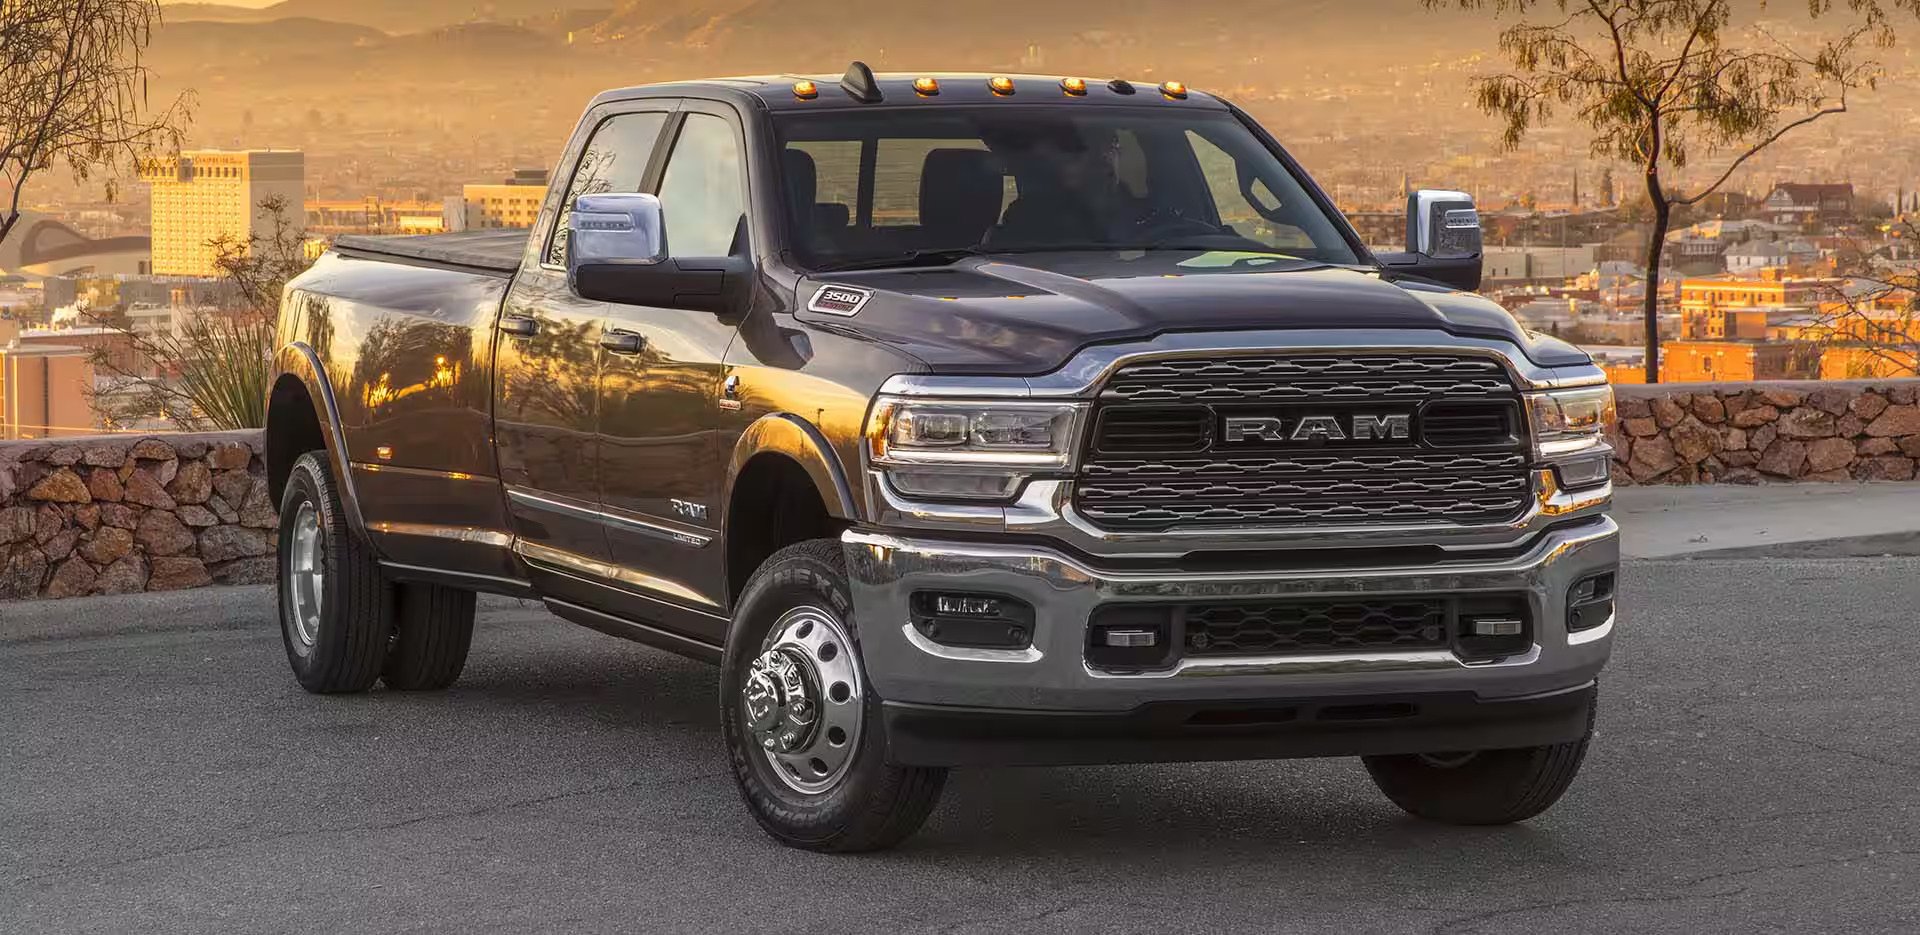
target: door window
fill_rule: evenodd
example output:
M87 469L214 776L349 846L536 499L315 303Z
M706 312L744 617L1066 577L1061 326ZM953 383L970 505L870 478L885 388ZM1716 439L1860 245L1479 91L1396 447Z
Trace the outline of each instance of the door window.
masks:
M665 171L659 194L664 213L668 252L675 257L720 257L734 254L736 235L742 231L746 205L740 147L730 123L714 115L696 113L688 114Z
M568 222L574 202L583 194L632 193L640 191L648 164L667 115L662 113L631 113L610 117L596 128L574 171L549 242L547 263L563 267L567 262Z

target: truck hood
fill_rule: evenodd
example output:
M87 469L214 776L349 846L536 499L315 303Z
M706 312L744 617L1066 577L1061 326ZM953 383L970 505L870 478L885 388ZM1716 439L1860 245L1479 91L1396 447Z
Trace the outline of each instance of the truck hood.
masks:
M808 323L849 330L915 355L939 374L1040 374L1056 369L1083 347L1177 331L1281 329L1424 329L1511 342L1538 365L1567 366L1589 363L1588 355L1559 340L1525 331L1499 306L1479 296L1373 270L1231 254L1115 259L1112 254L1059 253L1000 258L971 258L946 266L819 274L798 283L799 316ZM804 310L814 293L824 285L853 286L873 293L853 316Z

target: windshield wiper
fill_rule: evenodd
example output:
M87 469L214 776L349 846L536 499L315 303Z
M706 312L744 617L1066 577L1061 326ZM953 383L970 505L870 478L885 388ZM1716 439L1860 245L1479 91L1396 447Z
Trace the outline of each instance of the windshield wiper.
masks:
M958 248L919 249L886 256L865 258L821 265L817 269L823 272L833 272L923 266L947 265L972 256L985 256L987 252L975 247Z

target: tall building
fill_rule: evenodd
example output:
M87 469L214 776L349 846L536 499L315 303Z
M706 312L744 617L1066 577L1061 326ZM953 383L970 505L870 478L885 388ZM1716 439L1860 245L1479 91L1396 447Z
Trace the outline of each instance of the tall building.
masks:
M151 186L152 274L206 276L215 275L213 240L224 235L243 240L255 234L265 236L271 232L270 216L259 207L264 200L277 195L287 201L286 216L297 228L304 220L304 155L301 151L196 151L142 161L139 178Z
M466 184L460 197L446 199L446 229L451 230L468 230L531 227L538 216L548 181L548 173L543 169L519 169L512 177L497 184Z

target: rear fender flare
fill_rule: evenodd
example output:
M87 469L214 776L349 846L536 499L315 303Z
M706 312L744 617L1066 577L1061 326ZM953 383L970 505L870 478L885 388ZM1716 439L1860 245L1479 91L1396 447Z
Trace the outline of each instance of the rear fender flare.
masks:
M753 422L736 441L727 469L725 490L730 503L737 479L745 466L756 454L771 453L783 455L800 465L811 479L830 516L845 520L857 520L857 505L843 469L832 453L832 446L814 425L791 413L770 413Z
M354 484L353 474L336 401L324 365L314 350L304 342L293 342L281 348L275 358L275 372L283 376L293 376L302 382L314 407L314 415L325 438L325 449L350 527L362 542L370 542ZM273 427L270 421L267 430L271 434ZM266 448L270 453L274 447L269 443Z

